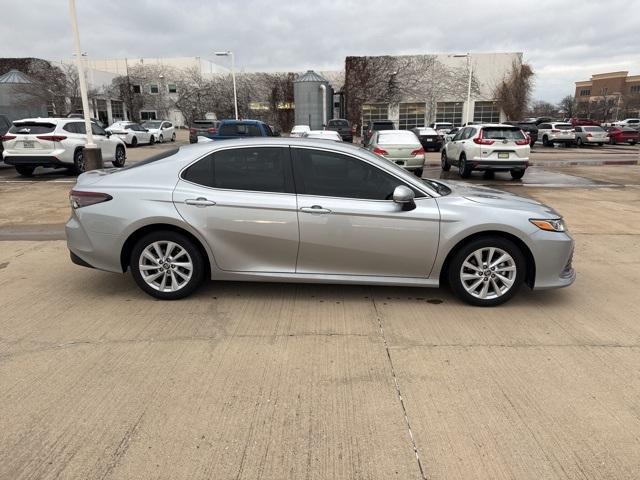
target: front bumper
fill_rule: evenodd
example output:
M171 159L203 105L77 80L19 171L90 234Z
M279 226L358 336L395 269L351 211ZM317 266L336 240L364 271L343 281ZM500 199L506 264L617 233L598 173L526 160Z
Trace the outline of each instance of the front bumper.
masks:
M576 272L573 266L573 257L575 245L573 238L566 232L550 232L539 230L531 235L532 241L530 245L535 262L536 275L535 276L534 289L546 289L566 287L574 283L576 276Z

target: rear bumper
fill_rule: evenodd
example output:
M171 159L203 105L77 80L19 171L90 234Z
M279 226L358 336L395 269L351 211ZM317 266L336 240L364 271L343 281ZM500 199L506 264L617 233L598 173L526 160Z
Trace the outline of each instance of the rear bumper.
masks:
M60 159L54 156L46 155L5 155L3 159L7 165L20 166L32 166L34 167L39 166L59 168L61 167L66 168L74 165L73 164L61 161Z
M529 167L529 160L491 160L478 158L468 159L468 163L473 166L473 169L478 170L523 170Z

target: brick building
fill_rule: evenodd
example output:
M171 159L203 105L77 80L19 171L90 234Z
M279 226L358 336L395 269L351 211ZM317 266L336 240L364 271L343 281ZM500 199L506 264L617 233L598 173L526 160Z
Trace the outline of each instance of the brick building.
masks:
M603 117L602 120L615 119L636 116L640 116L640 75L629 76L628 71L619 71L592 75L590 80L575 82L575 95L578 111L582 115L597 118Z

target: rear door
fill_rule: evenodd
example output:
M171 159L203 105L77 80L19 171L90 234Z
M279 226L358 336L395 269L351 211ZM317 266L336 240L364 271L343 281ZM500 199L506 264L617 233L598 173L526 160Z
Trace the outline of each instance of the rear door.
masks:
M288 147L238 147L219 150L195 162L183 171L174 191L173 200L180 215L204 237L212 250L218 268L226 271L251 272L294 273L299 240L297 206Z

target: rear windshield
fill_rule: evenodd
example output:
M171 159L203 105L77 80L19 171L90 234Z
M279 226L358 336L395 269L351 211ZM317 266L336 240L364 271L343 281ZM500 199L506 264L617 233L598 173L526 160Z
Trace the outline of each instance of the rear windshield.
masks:
M388 132L380 133L378 139L378 144L387 145L405 144L409 145L413 145L418 143L417 137L412 132L402 131L394 131Z
M219 131L221 136L262 136L260 130L257 125L253 124L227 124L221 126Z
M41 134L50 133L54 131L56 126L55 124L46 122L14 122L13 126L10 128L9 133L34 134Z
M328 123L329 126L348 127L348 121L344 120L330 120Z
M601 127L597 126L586 126L582 127L584 131L591 132L602 132L604 131Z
M203 127L215 126L217 122L213 121L201 120L196 120L192 122L194 126Z
M381 130L393 130L394 128L393 122L377 122L372 125L372 129L380 131Z
M437 136L438 134L434 129L428 128L424 128L422 129L418 129L418 134L422 136Z
M570 130L574 127L570 124L555 124L554 128L556 129L563 130Z
M523 132L519 128L513 127L484 127L483 130L483 138L487 139L498 140L521 140L525 138Z

